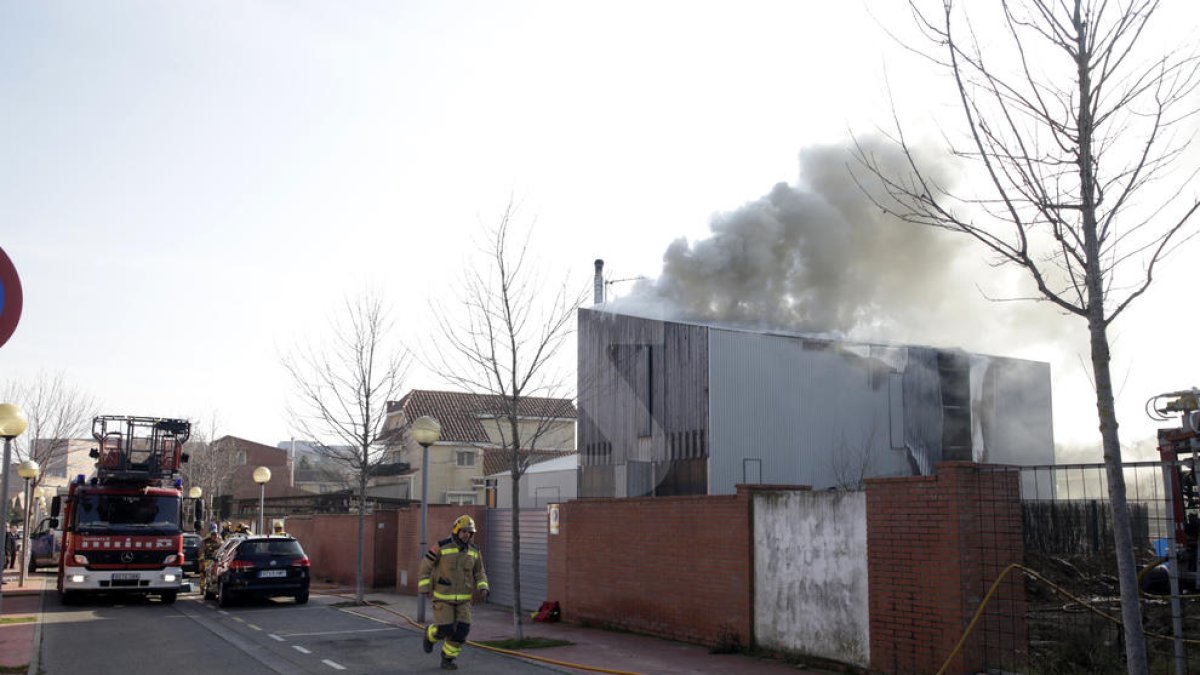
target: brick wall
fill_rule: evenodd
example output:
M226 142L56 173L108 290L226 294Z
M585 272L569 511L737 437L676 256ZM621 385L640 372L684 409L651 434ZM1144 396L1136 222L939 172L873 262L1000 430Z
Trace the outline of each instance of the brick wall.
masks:
M958 642L990 586L1008 564L1023 562L1018 474L1011 471L994 471L969 462L939 463L933 476L867 480L868 581L870 612L870 657L872 669L894 673L937 673ZM987 614L947 672L972 673L982 671L992 656L1026 650L1022 575L1010 574L987 606L1004 610Z
M594 624L694 643L713 645L735 639L744 647L753 643L750 496L739 488L737 496L712 496L574 500L561 506L559 534L548 536L548 599L560 602L566 622Z

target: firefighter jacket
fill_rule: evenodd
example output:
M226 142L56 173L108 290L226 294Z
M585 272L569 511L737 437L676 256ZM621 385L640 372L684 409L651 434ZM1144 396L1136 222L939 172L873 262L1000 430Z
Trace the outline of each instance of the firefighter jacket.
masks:
M217 551L223 543L222 539L214 534L209 534L202 542L200 559L211 560Z
M433 599L453 604L459 604L470 601L474 592L489 589L480 551L473 543L464 544L452 537L440 541L425 554L420 566L418 586L418 593L431 593Z

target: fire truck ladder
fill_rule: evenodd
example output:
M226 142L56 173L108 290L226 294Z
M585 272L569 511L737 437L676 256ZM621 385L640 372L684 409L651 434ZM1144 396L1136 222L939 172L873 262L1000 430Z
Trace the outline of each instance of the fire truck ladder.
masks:
M188 420L107 415L94 417L92 435L99 443L99 447L92 450L90 455L97 460L97 479L102 482L156 483L174 477L186 459L181 448L191 434Z

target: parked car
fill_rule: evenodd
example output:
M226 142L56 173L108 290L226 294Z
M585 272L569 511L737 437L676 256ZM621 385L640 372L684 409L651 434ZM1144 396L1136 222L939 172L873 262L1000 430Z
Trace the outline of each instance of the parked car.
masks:
M259 597L292 596L298 604L308 603L310 583L310 561L297 540L289 536L249 536L228 540L217 552L214 563L206 570L203 588L205 599L215 599L223 608L241 597Z
M33 573L40 568L57 568L59 556L61 554L62 530L50 526L53 522L51 518L45 518L39 524L35 530L30 536L30 554L28 568L28 572Z
M183 574L194 573L199 573L199 558L201 539L200 535L192 533L183 533L183 547L184 563L182 567Z

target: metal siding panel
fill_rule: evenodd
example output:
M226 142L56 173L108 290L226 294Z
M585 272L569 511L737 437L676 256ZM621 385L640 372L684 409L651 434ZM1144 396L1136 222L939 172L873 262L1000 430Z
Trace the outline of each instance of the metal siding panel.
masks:
M548 521L545 509L522 509L520 513L521 539L521 562L520 572L523 610L535 611L546 598L547 592L546 574L548 551L547 547ZM488 513L485 564L489 579L489 603L510 608L513 604L514 596L512 581L512 509L490 509Z

